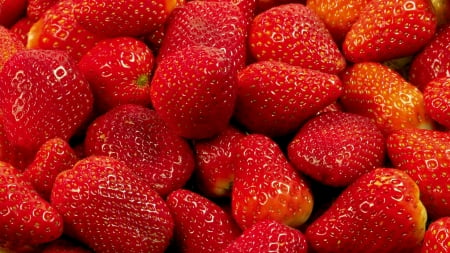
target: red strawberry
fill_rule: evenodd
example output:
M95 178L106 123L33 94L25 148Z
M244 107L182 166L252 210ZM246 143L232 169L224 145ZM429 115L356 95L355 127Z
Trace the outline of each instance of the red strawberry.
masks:
M92 87L95 98L97 108L101 111L106 111L117 105L130 103L139 104L145 106L150 105L150 77L153 67L154 57L151 51L143 42L131 37L115 37L117 38L106 39L101 41L88 51L81 59L79 63L80 68Z
M448 177L448 170L450 162L450 133L435 131L437 130L409 129L402 129L391 134L387 140L387 148L388 154L394 166L408 173L415 181L418 185L421 191L421 199L425 206L430 217L435 218L446 216L450 216L450 181L450 177Z
M91 91L88 83L81 74L76 65L65 52L49 50L27 50L16 53L5 65L0 74L0 97L1 95L0 107L3 113L3 122L8 139L13 145L28 150L35 151L47 140L56 137L68 140L83 123L91 112L93 100Z
M47 202L39 196L39 195L23 177L19 171L8 163L0 162L0 201L1 205L0 210L0 247L12 248L19 247L26 245L35 245L52 241L61 236L63 229L63 220L59 213Z
M66 233L84 243L97 252L164 252L168 245L173 231L174 224L169 210L163 199L155 192L147 182L137 176L124 164L115 159L104 156L92 156L79 161L72 169L61 172L57 177L52 191L51 202L63 216Z
M62 239L62 238L45 245L42 250L41 253L91 253L93 252L79 243L79 242L67 239Z
M421 253L442 253L449 252L450 248L450 217L444 217L430 223L424 237L423 244L421 249Z
M32 26L34 25L35 21L28 17L23 17L14 24L10 29L10 31L18 36L19 40L21 41L23 45L27 45L28 38L28 34Z
M256 2L259 0L204 0L207 1L212 1L212 2L216 1L226 3L231 3L239 7L245 18L247 25L249 25L253 19L255 14L256 8Z
M360 176L375 168L382 166L385 158L385 140L383 134L372 120L366 117L354 114L342 112L331 112L324 113L308 121L300 130L288 146L288 155L289 159L298 170L324 184L335 186L347 186Z
M227 246L222 252L225 253L258 252L269 252L290 253L294 252L301 253L308 253L308 245L305 236L300 231L280 223L273 220L264 220L259 222L258 222L244 231L242 235Z
M412 55L421 49L431 39L435 32L437 24L437 20L430 1L428 0L371 0L360 14L359 18L352 26L343 43L343 50L344 54L348 60L353 62L374 61L382 61Z
M176 235L175 239L183 253L202 253L209 252L213 253L218 252L224 248L232 241L240 235L240 230L230 214L226 213L222 208L210 200L198 194L188 190L180 189L171 193L167 198L167 203L174 218Z
M342 89L342 84L337 76L276 61L261 61L250 65L238 73L238 93L235 117L240 123L253 132L262 133L271 136L282 136L294 132L305 120L336 100L341 95Z
M424 93L424 98L425 108L430 117L445 127L450 128L450 76L446 77L437 78L433 80L425 86Z
M10 27L22 17L27 7L27 0L1 0L0 3L0 26Z
M166 195L172 191L182 187L189 178L194 169L194 160L192 152L187 142L170 131L159 117L155 111L138 105L133 105L129 104L116 107L94 120L87 130L85 141L85 151L87 155L103 155L113 157L122 161L128 165L136 175L145 180L149 186L162 195Z
M29 18L35 21L39 20L45 12L58 2L59 0L28 0L28 3L26 11ZM67 1L65 0L60 0L63 1Z
M363 252L367 253L376 252L406 252L420 244L424 235L427 216L426 210L419 199L419 189L412 179L405 173L395 169L380 168L371 171L360 177L345 190L325 213L314 221L307 229L305 234L311 247L318 252Z
M237 88L232 62L221 49L202 46L193 46L191 47L183 48L162 59L154 74L151 85L151 97L154 108L169 127L177 134L184 137L196 139L212 137L226 128L233 113L236 98Z
M298 174L288 161L277 144L272 140L265 136L257 134L251 134L237 141L236 148L236 165L235 178L232 191L232 212L235 219L242 229L246 229L259 221L266 219L272 219L289 226L297 227L303 224L309 217L311 213L313 205L313 197L309 188L302 176Z
M298 66L334 74L338 73L344 69L346 64L344 58L322 20L312 10L301 4L285 4L270 9L257 15L254 19L250 27L249 34L249 48L253 57L259 61L266 60L272 60L281 61Z
M21 42L16 34L10 31L6 28L2 26L0 26L0 42L1 40L0 49L0 72L3 67L3 66L7 61L10 58L17 52L25 49L25 47Z
M344 107L347 111L367 116L375 120L378 126L384 134L388 134L394 130L405 128L432 128L432 123L425 111L423 99L423 95L416 87L409 83L395 71L379 63L371 62L365 62L356 64L349 68L342 74L341 79L344 84L344 92L340 99Z

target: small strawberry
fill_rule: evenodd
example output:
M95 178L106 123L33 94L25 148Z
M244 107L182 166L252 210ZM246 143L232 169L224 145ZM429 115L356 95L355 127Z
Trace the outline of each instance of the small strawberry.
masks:
M219 206L210 200L198 194L188 190L180 189L171 193L167 198L167 204L170 209L175 221L175 239L182 252L187 253L203 253L210 252L212 253L219 252L240 235L241 231L233 219L231 215L226 212Z
M310 190L303 177L299 175L288 161L277 144L272 140L264 135L256 134L251 134L237 141L236 148L236 163L235 178L232 191L232 202L231 204L233 216L242 229L247 229L259 221L266 219L272 219L289 226L297 227L306 222L312 212L313 202L313 197Z
M115 107L111 110L95 119L88 129L86 135L84 143L86 155L103 155L113 157L122 161L137 175L146 181L149 186L162 195L166 195L172 191L182 187L187 181L191 175L194 169L194 157L191 149L188 143L183 139L174 134L163 122L154 110L137 105L128 104Z
M45 12L58 2L60 0L28 0L28 3L26 11L27 13L27 17L35 21L39 20ZM60 1L64 1L66 0L62 0Z
M399 74L386 66L379 63L371 62L365 62L356 64L349 68L342 74L341 79L344 85L344 90L340 100L346 111L367 116L375 120L378 126L384 134L388 134L394 130L405 128L432 128L432 122L426 113L423 98L423 94L414 86L408 82Z
M430 223L425 233L423 244L421 249L421 253L444 253L450 251L450 217L444 217Z
M10 31L18 36L19 40L21 41L23 45L27 45L28 38L28 34L32 26L34 25L35 21L28 17L23 17L14 24L10 29Z
M301 4L287 4L274 7L257 15L254 19L250 27L249 34L249 49L254 58L259 61L266 60L272 60L281 61L298 66L334 74L341 72L345 67L346 63L344 58L322 20L313 11Z
M432 119L436 121L440 124L450 129L450 76L446 77L436 78L426 85L423 93L424 97L425 109Z
M385 140L383 134L377 127L374 121L366 117L354 114L342 112L331 112L324 113L308 121L299 131L288 146L288 155L289 159L298 170L324 184L335 186L347 186L360 176L375 168L382 166L385 158Z
M25 47L21 42L18 36L6 28L2 26L0 26L0 42L1 40L0 49L0 72L3 67L3 66L7 61L10 58L17 52L25 49Z
M56 209L63 215L65 232L72 237L86 244L96 252L164 252L168 245L173 231L174 224L169 210L163 199L142 179L137 176L123 163L115 159L104 156L92 156L79 161L72 169L61 172L57 177L52 191L51 202Z
M419 198L419 189L412 179L404 172L396 169L378 168L361 176L347 188L341 194L327 211L308 226L305 234L311 247L318 252L363 252L367 253L376 252L406 252L420 244L424 236L427 214L425 209Z
M342 84L338 76L300 67L277 61L260 61L246 67L238 73L238 93L235 117L240 123L253 132L262 133L271 136L282 136L294 132L305 120L336 100L342 94Z
M308 253L308 245L305 237L302 232L273 220L264 220L259 222L258 222L244 231L242 235L229 244L222 252L225 253L258 252L269 252L290 253L294 252L301 253Z
M450 179L448 170L450 162L450 133L433 130L415 129L403 129L392 133L387 140L387 148L388 154L394 166L408 173L418 185L421 191L421 199L425 206L430 217L435 218L446 216L450 216Z
M23 16L27 7L28 0L1 0L0 3L0 26L8 27L9 28Z
M411 55L415 53L428 43L433 36L437 26L437 21L430 0L371 0L367 4L357 20L352 26L343 43L343 52L347 59L352 62L377 61L382 61Z
M64 238L60 238L45 245L41 251L39 252L42 253L92 253L92 251L77 241L71 240Z

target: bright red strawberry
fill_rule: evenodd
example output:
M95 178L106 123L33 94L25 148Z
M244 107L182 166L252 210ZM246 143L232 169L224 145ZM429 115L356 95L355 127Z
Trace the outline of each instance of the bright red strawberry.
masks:
M14 24L10 29L10 31L18 36L19 40L21 41L23 45L27 45L28 38L28 34L32 26L34 25L35 21L28 17L23 17Z
M450 133L433 130L415 129L402 129L391 134L387 140L387 148L388 154L394 166L408 173L415 181L418 185L421 191L421 199L425 206L430 217L435 218L446 216L450 216L450 180L448 168L450 163Z
M4 26L9 28L11 26L21 18L24 14L27 7L28 0L1 0L0 3L0 26Z
M237 92L237 84L232 60L220 49L211 47L198 46L183 48L168 56L164 57L158 65L153 77L151 85L151 97L153 106L165 123L170 128L177 134L184 137L196 139L212 137L226 128L233 113Z
M254 224L254 225L245 230L242 235L227 246L222 252L225 253L258 252L269 252L290 253L294 252L301 253L308 253L308 245L305 236L299 230L295 229L273 220L264 220Z
M79 62L79 67L91 85L95 98L97 110L106 111L118 105L131 103L146 106L150 104L150 76L153 69L154 59L153 53L143 42L131 37L115 37L117 38L106 39L99 42L84 55Z
M378 168L367 173L360 177L345 190L325 213L314 221L307 229L305 234L311 247L318 252L363 252L367 253L378 252L406 252L420 244L424 236L427 214L425 209L419 198L419 189L412 179L404 172L396 169Z
M432 119L436 121L440 124L450 129L450 76L446 77L436 78L426 85L423 93L424 97L425 109Z
M450 43L450 23L438 31L436 35L423 49L420 53L416 55L411 64L409 75L409 80L420 89L423 90L426 85L431 81L436 78L445 76L450 77L450 50L448 50L448 46Z
M18 170L8 163L0 162L0 247L5 246L8 248L13 248L25 245L35 245L52 241L61 236L63 229L63 221L61 216L48 202L41 198L28 182L24 179L22 175Z
M308 121L299 131L288 146L288 155L289 159L298 170L324 184L335 186L346 186L350 184L363 174L371 170L382 166L385 158L385 140L383 134L377 127L374 121L366 117L355 114L340 112L324 113Z
M379 63L371 62L365 62L356 64L349 68L342 74L341 79L344 85L344 92L340 99L345 109L350 112L367 116L375 120L378 126L384 134L388 134L394 130L405 128L432 128L432 124L431 120L426 113L423 98L423 94L414 86L408 82L399 74L386 66Z
M3 113L3 123L9 141L15 146L28 150L35 151L47 140L56 137L68 140L84 122L92 111L93 98L89 85L71 58L64 51L48 50L25 50L15 54L4 66L0 74L0 97L1 95L0 107Z
M272 219L289 226L297 227L306 222L312 212L313 202L313 197L310 190L303 177L299 174L296 171L288 161L277 144L272 140L264 135L256 134L251 134L237 141L236 148L236 163L235 178L232 191L232 212L235 219L242 229L247 229L259 221L266 219Z
M187 253L203 253L210 252L212 253L219 252L240 235L241 231L230 214L226 212L219 206L210 200L198 194L188 190L180 189L173 192L168 196L166 201L174 218L176 235L175 240L182 252Z
M450 217L444 217L430 223L425 233L423 244L421 249L421 253L444 253L450 251Z
M72 169L61 172L57 177L52 191L51 202L54 206L63 216L65 229L65 233L89 246L96 252L164 252L167 247L172 236L174 224L169 210L165 202L151 187L146 181L138 177L123 163L113 158L102 156L92 156L79 161Z
M342 84L338 76L300 67L277 61L261 61L248 66L238 73L238 93L235 116L238 121L248 129L254 132L262 133L271 136L282 136L296 131L305 120L330 104L336 101L342 92Z
M27 13L27 17L35 21L39 20L45 12L58 2L60 0L28 0L28 3L26 11ZM67 0L63 0L61 1L65 1Z
M428 43L433 36L437 26L437 21L430 0L371 0L367 4L357 20L352 26L343 43L343 50L344 54L348 60L353 62L376 61L382 61L411 55L415 53Z
M187 181L191 175L194 169L194 159L192 151L188 143L183 139L174 134L163 122L154 110L137 105L128 104L116 107L96 119L89 127L87 131L84 144L86 155L103 155L113 157L126 163L128 167L132 169L134 173L147 182L147 184L160 194L165 195L176 189L181 188Z
M24 50L25 48L24 44L22 44L18 36L6 28L2 26L0 26L0 42L1 40L0 49L0 71L9 58L11 58L16 52Z
M257 15L254 19L250 27L249 34L249 48L254 58L259 61L266 60L272 60L281 61L298 66L334 74L341 72L345 67L346 63L344 58L322 20L312 10L301 4L285 4L270 9Z
M92 253L92 251L79 243L78 241L70 240L65 238L61 238L46 244L40 252L41 253Z

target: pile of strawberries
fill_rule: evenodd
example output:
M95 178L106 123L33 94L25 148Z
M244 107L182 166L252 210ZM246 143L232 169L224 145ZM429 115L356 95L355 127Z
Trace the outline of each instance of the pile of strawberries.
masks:
M318 252L450 252L450 0L78 0L2 0L0 8L0 252L194 252Z

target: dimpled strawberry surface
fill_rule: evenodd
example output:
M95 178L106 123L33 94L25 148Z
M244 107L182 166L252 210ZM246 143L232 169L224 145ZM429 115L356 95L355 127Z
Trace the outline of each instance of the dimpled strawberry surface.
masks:
M302 252L307 253L450 253L450 7L450 0L69 0L0 0L0 253L112 252L127 253L230 253Z

